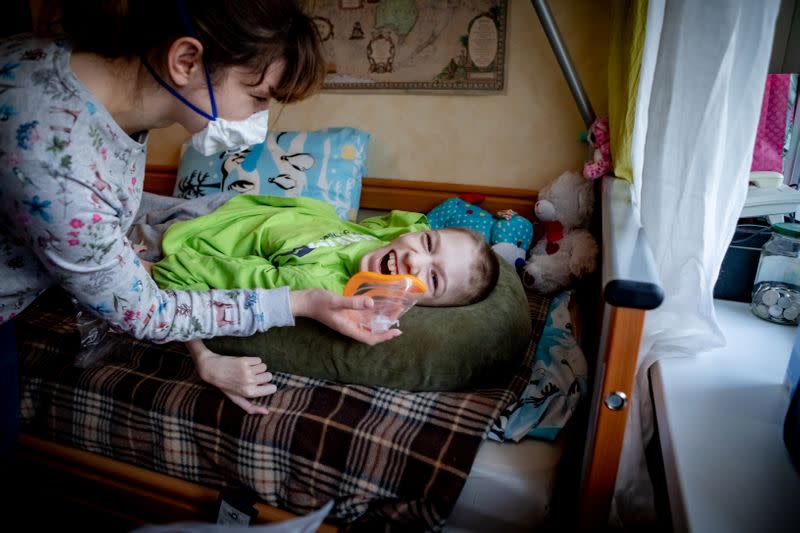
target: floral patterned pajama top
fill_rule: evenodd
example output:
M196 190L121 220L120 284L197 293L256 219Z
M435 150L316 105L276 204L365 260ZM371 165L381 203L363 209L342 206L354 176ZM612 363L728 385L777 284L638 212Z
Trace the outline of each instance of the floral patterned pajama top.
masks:
M125 235L134 218L141 199L146 153L146 131L136 140L127 135L73 73L69 65L70 51L67 44L19 36L0 42L0 324L14 317L47 288L58 284L116 328L156 342L220 336L244 336L276 326L293 325L287 289L212 290L205 292L159 290L141 263Z

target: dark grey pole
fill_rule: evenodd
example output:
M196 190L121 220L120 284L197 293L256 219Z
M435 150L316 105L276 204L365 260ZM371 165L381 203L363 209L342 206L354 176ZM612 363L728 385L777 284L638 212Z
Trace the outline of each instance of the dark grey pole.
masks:
M562 40L561 36L546 0L531 0L544 31L548 39L581 115L585 124L588 129L595 119L595 113L587 96L572 62L569 53Z

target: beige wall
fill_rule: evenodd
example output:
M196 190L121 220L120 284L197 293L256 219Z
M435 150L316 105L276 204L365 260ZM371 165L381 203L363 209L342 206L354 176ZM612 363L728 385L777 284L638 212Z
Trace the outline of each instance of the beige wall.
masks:
M510 0L507 60L507 82L504 94L483 96L341 94L323 93L307 101L285 108L280 115L273 108L270 128L282 130L351 126L367 130L372 135L368 156L369 177L378 177L537 189L567 169L579 169L589 150L577 140L584 125L529 0ZM597 115L607 115L607 65L610 0L551 0L551 9ZM180 144L188 135L180 126L154 131L149 143L149 162L159 164L177 164Z

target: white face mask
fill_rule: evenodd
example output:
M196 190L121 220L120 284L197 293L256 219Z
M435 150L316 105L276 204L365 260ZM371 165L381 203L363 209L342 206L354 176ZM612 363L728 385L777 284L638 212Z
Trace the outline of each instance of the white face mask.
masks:
M222 151L234 151L243 149L251 145L265 142L268 129L268 110L257 112L244 120L236 121L231 121L223 119L217 115L216 103L208 69L204 67L211 108L210 114L190 102L174 88L163 80L146 60L142 59L143 64L157 82L182 103L198 114L209 120L207 126L202 130L192 135L192 145L206 157Z
M229 121L218 117L214 120L210 120L207 126L202 130L192 135L191 141L194 148L204 155L209 156L222 151L235 151L243 149L251 145L260 143L265 141L268 130L268 110L255 113L243 121Z

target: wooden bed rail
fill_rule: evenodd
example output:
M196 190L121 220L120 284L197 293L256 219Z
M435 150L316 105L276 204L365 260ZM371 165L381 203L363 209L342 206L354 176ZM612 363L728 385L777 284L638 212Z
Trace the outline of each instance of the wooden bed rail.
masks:
M579 504L579 527L584 530L591 529L607 522L620 459L626 423L633 394L634 380L646 310L654 309L660 305L664 296L655 267L655 262L639 220L638 209L634 204L633 189L630 182L608 175L603 180L601 187L602 251L602 267L601 278L604 307L587 436L585 447Z
M360 207L370 209L396 209L420 212L427 212L440 203L448 198L466 193L476 193L484 196L485 200L480 203L480 207L492 213L502 209L512 209L532 221L534 216L533 208L537 198L537 191L529 189L494 187L408 180L373 178L363 178ZM145 191L170 196L172 195L176 177L177 167L170 165L147 165L144 184Z
M219 490L148 470L99 455L62 445L22 433L19 440L19 467L25 469L26 475L21 477L32 483L31 492L46 501L50 492L58 491L58 497L68 499L69 504L90 508L101 514L114 517L116 522L131 527L139 527L151 523L170 523L202 519L209 522L215 522L220 494ZM296 515L262 503L255 503L254 524L282 522L296 517ZM340 528L326 523L317 530L321 533L336 533Z

